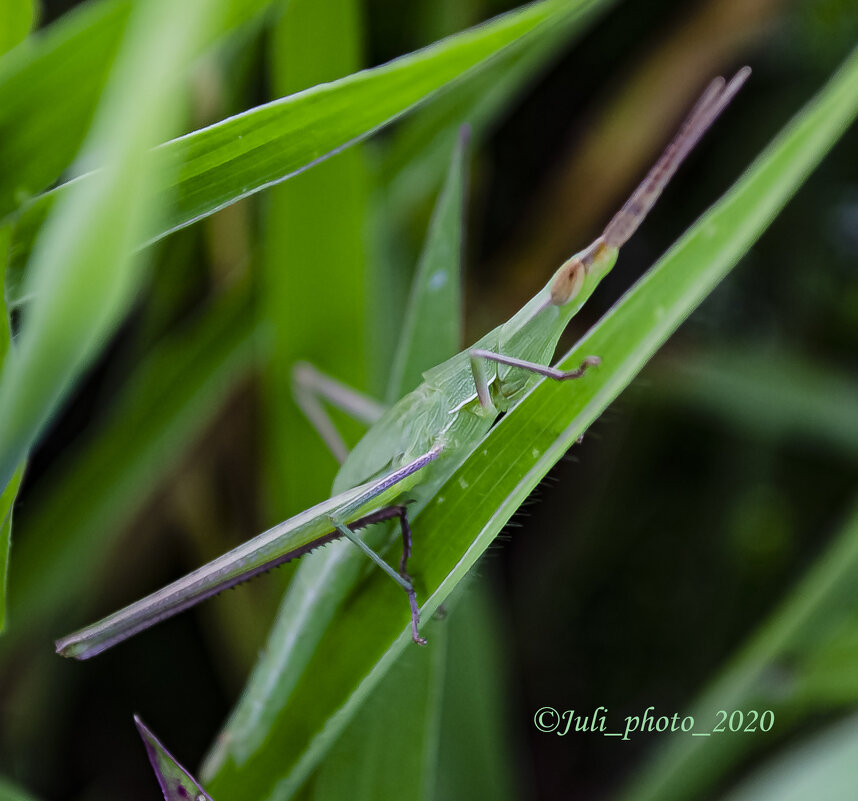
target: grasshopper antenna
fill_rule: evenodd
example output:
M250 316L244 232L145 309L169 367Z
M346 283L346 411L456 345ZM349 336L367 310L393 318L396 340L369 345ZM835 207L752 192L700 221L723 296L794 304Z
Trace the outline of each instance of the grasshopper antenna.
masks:
M727 83L720 77L713 80L703 93L682 125L678 133L638 187L606 227L602 236L605 245L610 248L619 248L632 236L655 203L665 187L690 151L694 148L708 129L730 102L752 72L750 67L744 67Z

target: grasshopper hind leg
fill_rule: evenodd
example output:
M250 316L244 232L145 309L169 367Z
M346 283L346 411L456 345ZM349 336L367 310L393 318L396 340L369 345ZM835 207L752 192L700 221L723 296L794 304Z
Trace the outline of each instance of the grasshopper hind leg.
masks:
M407 563L411 553L412 537L406 506L399 506L400 513L399 517L402 535L403 546L400 564L400 576L407 581L411 588L408 592L409 603L411 610L412 632L412 639L415 643L425 645L427 640L419 636L418 628L419 620L419 610L412 580L407 571Z
M356 524L347 525L331 516L331 521L338 530L405 590L409 601L411 620L412 639L416 644L425 645L427 641L419 635L419 608L412 579L407 571L407 563L411 553L412 543L412 535L406 507L399 505L383 508L372 514L363 518ZM371 524L385 521L395 518L399 519L402 536L403 548L398 573L378 554L356 535L355 530Z

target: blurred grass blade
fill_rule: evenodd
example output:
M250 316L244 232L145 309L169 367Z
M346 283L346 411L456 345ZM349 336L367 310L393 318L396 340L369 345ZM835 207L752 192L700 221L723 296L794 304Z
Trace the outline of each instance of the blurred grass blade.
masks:
M217 301L189 331L178 332L157 345L144 359L118 395L103 426L77 448L45 478L39 491L20 513L21 541L16 550L15 569L10 588L10 604L15 625L8 635L11 639L43 631L50 624L54 633L70 603L79 616L81 607L91 607L94 588L115 542L133 515L143 508L153 492L175 468L186 449L210 423L241 379L248 375L258 356L255 352L258 341L249 291L240 289ZM0 654L8 654L4 647L0 643Z
M155 166L148 150L172 133L178 124L181 77L199 51L204 32L219 19L221 0L195 0L182 4L180 12L169 0L155 0L135 7L115 66L79 163L103 165L99 171L70 185L60 203L56 204L34 250L27 277L26 292L38 299L27 308L15 347L0 373L0 486L6 487L15 469L82 372L87 367L132 302L141 284L143 261L131 253L168 197L156 197L154 189L168 179L170 171L164 162Z
M435 798L439 801L468 801L475 798L508 801L521 797L516 775L516 750L506 713L510 706L510 690L505 680L510 656L504 623L500 620L489 583L481 576L474 576L461 584L450 603L448 618L442 623L447 629L447 668L441 712L439 748L436 761L437 784Z
M160 785L165 801L211 801L211 798L188 771L178 763L172 755L146 726L139 717L135 715L134 722L143 741L149 759Z
M808 688L818 682L814 672L825 665L824 655L841 643L850 626L854 629L855 612L854 589L858 580L858 508L857 504L851 511L840 534L796 588L693 706L691 712L697 720L714 720L717 709L774 709L778 731L783 734L809 711L804 705ZM726 736L709 738L678 737L668 742L642 770L622 797L626 801L675 801L697 798L710 788L732 767L747 756L752 748L765 745L761 738ZM789 680L784 682L781 672L784 664L790 666ZM858 690L858 685L852 679L851 692ZM848 695L841 701L856 701Z
M35 13L34 0L0 0L0 56L24 40L30 31L35 20Z
M377 153L376 167L381 190L376 204L383 207L377 215L385 221L382 233L391 232L384 246L389 249L400 249L404 230L422 230L422 214L440 183L451 150L462 125L469 126L474 151L514 108L526 89L533 86L574 42L605 12L613 6L613 0L570 0L556 16L552 26L543 26L519 46L500 53L483 69L474 72L420 108L393 129L389 146ZM389 366L392 354L385 344L396 339L401 329L401 320L392 315L385 337L373 347L377 359ZM387 301L394 310L403 306L405 289L391 284ZM415 252L420 243L408 236L408 253ZM420 226L415 225L414 217L420 217ZM466 3L456 7L466 9Z
M5 292L0 292L0 366L1 368L11 348L11 321L9 311L6 304L6 297ZM8 255L11 232L10 225L0 226L0 288L4 287L4 282L8 261Z
M447 655L445 646L447 626L431 623L426 629L433 648L408 650L375 689L318 770L312 783L313 796L320 799L346 797L369 800L400 797L420 801L430 801L435 795L436 768L440 734L440 711L444 691ZM420 373L456 353L462 347L462 266L467 134L463 131L452 153L443 188L438 197L412 288L388 386L388 398L394 401L418 384Z
M661 360L647 375L654 380L646 391L646 397L659 404L679 404L697 413L713 416L740 427L752 436L803 442L814 447L822 446L855 458L858 452L858 382L851 377L834 373L823 365L782 353L756 352L747 348L726 350L712 350Z
M271 190L267 200L259 313L272 335L272 354L263 378L266 432L265 455L269 522L275 524L327 496L338 463L322 444L319 435L293 401L292 368L299 359L308 361L354 388L367 391L368 333L375 299L368 285L373 269L367 259L365 235L369 182L361 146L337 154L316 167ZM292 0L274 27L270 44L272 89L279 95L288 95L354 72L363 65L360 3L355 0ZM362 425L336 418L346 442L358 438L365 429ZM319 315L325 318L324 336L319 336ZM336 198L336 214L330 214L332 198Z
M408 649L379 684L338 741L334 745L311 783L311 798L319 800L346 798L356 801L402 798L411 801L431 801L435 796L435 788L438 777L437 762L440 737L440 715L447 668L446 627L444 623L432 621L424 630L433 647Z
M13 506L22 477L23 467L19 467L14 474L12 479L0 496L0 633L5 629L6 621L6 590L8 578L8 568L11 545L11 534L12 528Z
M810 634L797 641L794 649L795 669L789 695L785 702L793 719L802 719L818 710L845 707L854 707L858 699L858 671L854 670L858 658L858 609L854 603L839 604L824 620L821 614L819 627ZM858 579L858 568L852 576L852 586ZM842 587L844 594L848 593L848 587Z
M462 129L453 150L444 185L435 207L424 247L413 283L388 383L387 401L393 403L420 384L424 371L455 354L462 346L462 281L461 268L464 239L465 190L466 176L465 154L467 149L468 129Z
M17 470L8 486L0 492L0 633L6 628L6 591L8 576L8 567L11 544L12 518L13 506L21 480L23 469L23 464ZM0 369L8 355L11 347L11 334L10 321L6 307L4 294L0 293ZM0 286L2 286L7 260L8 243L10 232L8 225L0 228Z
M415 578L426 617L453 590L536 485L633 378L650 357L742 257L858 113L858 49L844 66L720 201L680 239L656 267L647 273L559 364L564 368L576 367L586 354L601 355L602 366L585 380L558 385L542 380L491 432L458 472L450 479L414 522L421 553L414 566ZM286 704L272 704L264 693L245 696L242 702L257 704L263 711L258 722L267 732L259 747L241 762L225 759L208 783L214 793L237 799L286 799L295 792L409 641L406 610L396 610L401 591L385 576L374 574L340 611ZM269 679L268 688L276 688L277 676L256 676Z
M568 0L541 0L376 68L369 69L256 108L168 143L157 150L157 165L171 169L177 177L164 188L169 195L158 202L168 209L155 226L150 224L140 242L154 240L206 216L231 203L281 181L341 149L363 139L513 44L521 45L527 35L553 25L557 17L568 10ZM70 191L81 191L73 183L37 199L17 221L13 258L16 271L21 269L32 240L51 204ZM91 174L79 182L83 186L96 179ZM18 275L11 276L17 286Z
M129 0L110 0L82 4L28 40L24 46L0 63L0 220L10 213L24 200L46 189L58 179L79 150L106 82L133 5ZM217 23L209 27L203 47L236 27L260 17L260 13L272 4L272 0L224 0L224 11ZM25 4L31 0L17 0L18 4Z
M21 201L49 187L69 165L82 143L104 85L131 8L130 0L90 3L75 9L44 30L37 33L21 48L0 61L0 219L15 209Z
M721 801L805 801L809 799L824 799L828 801L853 801L856 796L856 764L858 760L858 715L853 715L790 747L788 751L773 758L763 767L744 780L736 790L727 794Z
M0 777L0 801L35 801L35 797L20 788Z
M390 212L397 217L433 189L462 124L468 124L475 145L483 139L491 128L515 101L521 91L552 63L570 42L613 5L613 0L577 0L566 3L551 26L544 26L519 47L501 53L489 67L472 75L418 111L395 131L390 147L384 153L381 168L385 180L391 183Z
M530 38L554 26L556 20L567 13L570 0L542 0L500 16L376 68L369 69L258 108L164 146L164 159L176 159L183 164L177 191L177 206L169 222L154 236L162 236L242 197L303 169L336 150L359 141L411 109L452 82L457 81L514 45L514 50L525 45ZM308 130L313 132L312 138L305 137Z

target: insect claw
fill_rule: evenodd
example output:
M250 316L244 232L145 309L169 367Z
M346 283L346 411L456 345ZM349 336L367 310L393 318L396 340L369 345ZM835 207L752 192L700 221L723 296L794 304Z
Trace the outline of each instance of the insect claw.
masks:
M419 609L416 598L416 593L412 586L407 592L411 611L412 640L415 644L422 645L427 645L427 640L419 635L418 629L419 619Z

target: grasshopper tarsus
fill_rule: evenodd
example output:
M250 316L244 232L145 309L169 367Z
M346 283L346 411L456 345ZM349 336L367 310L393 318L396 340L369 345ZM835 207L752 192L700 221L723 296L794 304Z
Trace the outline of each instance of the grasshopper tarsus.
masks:
M566 371L558 371L554 374L549 376L555 380L560 381L571 380L579 378L583 376L589 367L595 367L600 365L602 361L600 357L593 355L586 357L577 368Z
M411 613L412 641L418 645L427 645L427 640L419 635L418 627L419 625L419 610L416 598L416 594L412 586L412 588L408 593Z

